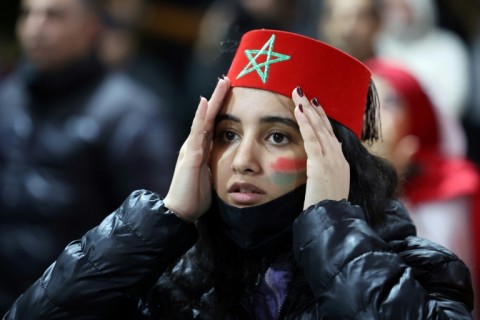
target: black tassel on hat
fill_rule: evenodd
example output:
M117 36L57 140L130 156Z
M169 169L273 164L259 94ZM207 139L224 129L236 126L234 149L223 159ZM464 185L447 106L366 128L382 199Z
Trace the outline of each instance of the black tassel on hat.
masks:
M373 143L381 138L381 134L380 109L380 103L376 87L373 81L371 81L369 87L367 98L366 107L363 120L363 125L361 137L361 140L369 143Z

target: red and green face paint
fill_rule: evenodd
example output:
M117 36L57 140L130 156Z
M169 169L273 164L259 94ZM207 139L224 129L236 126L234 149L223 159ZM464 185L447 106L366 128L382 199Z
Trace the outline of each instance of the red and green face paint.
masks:
M272 181L277 185L281 187L295 185L299 178L306 179L306 159L289 158L285 158L281 157L271 164L271 168L275 171L272 177Z

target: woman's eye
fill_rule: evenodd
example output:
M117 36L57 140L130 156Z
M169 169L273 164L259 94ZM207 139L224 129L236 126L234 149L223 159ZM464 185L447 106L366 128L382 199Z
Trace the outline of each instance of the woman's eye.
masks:
M277 132L270 134L267 139L270 142L276 144L285 144L289 142L290 141L288 137L284 134Z
M237 134L231 131L224 131L223 134L223 139L226 141L233 141L237 139Z

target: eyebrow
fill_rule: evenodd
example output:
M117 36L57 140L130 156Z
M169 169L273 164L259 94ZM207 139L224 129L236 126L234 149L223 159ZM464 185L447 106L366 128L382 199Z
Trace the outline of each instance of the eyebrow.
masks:
M291 119L277 116L265 116L267 117L262 117L260 120L261 123L281 123L291 127L296 130L299 130L299 127L297 123ZM240 119L237 117L233 116L229 114L221 114L223 115L219 115L216 117L215 124L221 123L219 122L223 121L231 121L239 123L241 123Z

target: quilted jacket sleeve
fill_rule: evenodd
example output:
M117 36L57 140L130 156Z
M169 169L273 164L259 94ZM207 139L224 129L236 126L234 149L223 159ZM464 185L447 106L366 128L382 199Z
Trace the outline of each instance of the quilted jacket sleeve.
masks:
M161 200L156 194L141 190L131 194L118 210L110 215L97 227L86 233L81 240L72 242L46 271L41 278L28 289L15 303L3 319L132 319L127 315L135 313L138 302L138 297L146 292L170 263L176 260L192 246L196 239L197 235L194 225L185 222L171 213L166 213Z
M324 201L307 209L296 220L294 226L294 246L295 256L317 301L311 314L321 315L326 319L471 319L472 299L471 279L467 267L455 256L441 247L412 235L401 240L387 243L365 222L362 210L358 206L354 206L345 201Z

